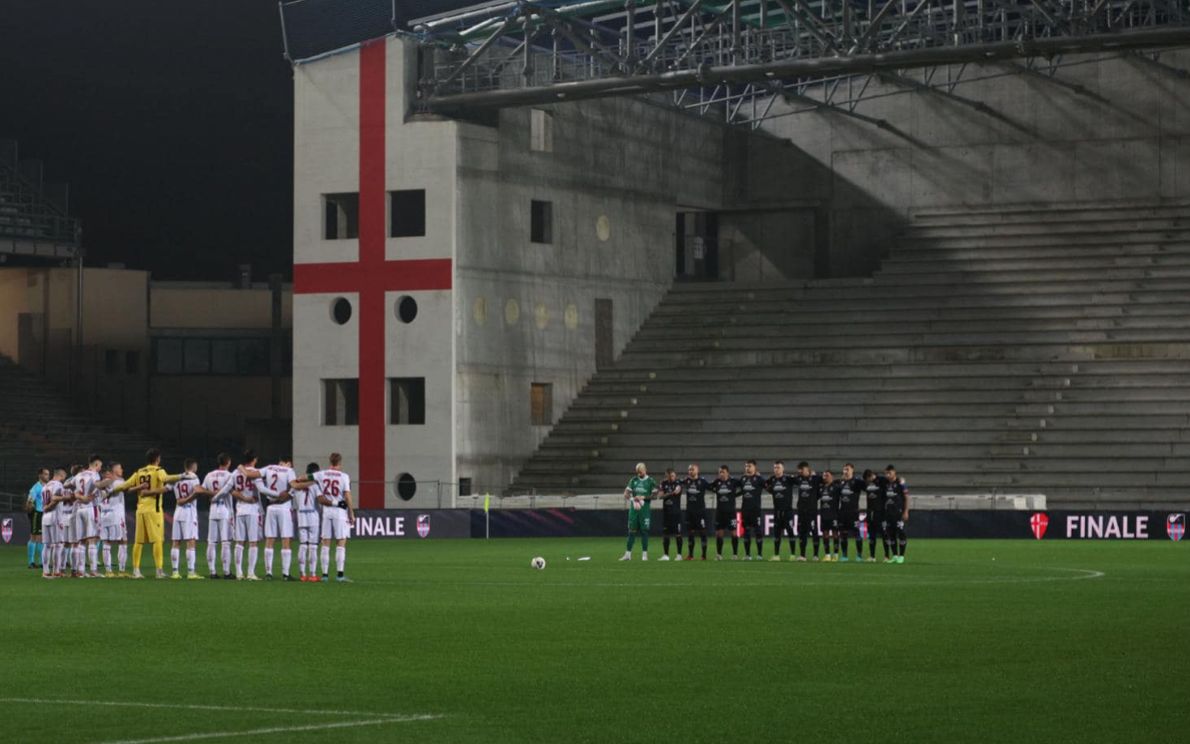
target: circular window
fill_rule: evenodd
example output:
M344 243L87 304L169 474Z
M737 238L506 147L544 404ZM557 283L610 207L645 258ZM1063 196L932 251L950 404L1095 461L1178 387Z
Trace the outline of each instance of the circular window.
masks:
M330 310L332 320L337 324L342 325L347 323L350 319L352 315L352 307L350 301L340 296L332 301Z
M409 324L416 318L418 311L418 306L416 300L410 296L402 296L397 299L395 307L397 318L403 323Z
M399 498L405 501L411 500L416 493L417 483L414 477L408 473L403 473L398 476L396 486L397 494Z

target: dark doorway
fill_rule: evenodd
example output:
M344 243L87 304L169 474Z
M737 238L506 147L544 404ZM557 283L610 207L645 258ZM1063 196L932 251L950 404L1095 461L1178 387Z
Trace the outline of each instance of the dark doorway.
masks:
M704 280L717 280L719 276L719 216L716 212L696 211L676 213L676 266L675 275L678 279L695 281Z
M614 362L614 340L613 303L612 299L598 298L595 301L595 351L596 369L603 369L611 366Z

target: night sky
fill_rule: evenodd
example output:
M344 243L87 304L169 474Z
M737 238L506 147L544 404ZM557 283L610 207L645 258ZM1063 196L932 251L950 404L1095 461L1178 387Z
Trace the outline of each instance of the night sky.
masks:
M47 180L70 182L73 214L81 219L88 266L123 261L129 268L149 269L157 279L232 279L236 264L251 263L255 280L262 282L270 271L290 275L292 220L292 87L290 66L284 61L276 0L5 0L0 7L0 138L18 139L23 157L45 161Z

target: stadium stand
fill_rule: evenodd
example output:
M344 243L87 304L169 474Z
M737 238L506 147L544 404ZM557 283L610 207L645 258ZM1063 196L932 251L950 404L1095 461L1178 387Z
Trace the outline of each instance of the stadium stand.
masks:
M34 481L38 467L66 466L80 461L92 452L100 454L106 461L121 460L129 474L142 463L146 448L159 444L154 440L89 419L77 413L68 399L39 375L24 371L8 358L0 356L0 508L9 502L23 501L23 496Z
M776 285L678 284L668 293L613 366L596 374L514 481L513 491L605 492L619 490L636 460L647 460L653 472L698 461L706 472L723 461L741 469L744 458L809 460L820 470L852 461L861 469L895 463L919 493L1045 493L1052 507L1159 508L1180 498L1190 473L1190 203L1131 204L1123 203L918 211L874 277Z
M55 258L68 258L74 255L78 241L78 222L67 214L67 187L63 184L48 184L44 181L41 161L20 159L17 143L11 140L0 140L0 253Z

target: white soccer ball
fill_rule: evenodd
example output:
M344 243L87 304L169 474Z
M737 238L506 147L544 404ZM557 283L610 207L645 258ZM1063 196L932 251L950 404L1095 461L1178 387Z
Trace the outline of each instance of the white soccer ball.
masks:
M544 569L546 565L546 560L542 557L538 556L531 559L531 567L539 570Z

